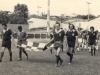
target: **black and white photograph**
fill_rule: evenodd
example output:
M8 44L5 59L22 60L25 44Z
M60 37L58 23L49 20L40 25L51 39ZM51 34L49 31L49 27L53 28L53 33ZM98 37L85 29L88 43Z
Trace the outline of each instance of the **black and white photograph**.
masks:
M100 0L0 0L0 75L100 75Z

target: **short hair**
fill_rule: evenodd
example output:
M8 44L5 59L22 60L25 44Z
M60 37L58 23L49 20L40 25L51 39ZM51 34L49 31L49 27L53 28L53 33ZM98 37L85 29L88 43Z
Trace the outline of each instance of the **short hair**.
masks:
M60 27L60 23L58 22L56 22L55 26L57 23Z
M7 28L7 24L2 24L2 26L6 26Z
M22 26L18 26L18 29L22 29Z
M74 30L75 28L75 26L74 25L69 23L69 28L70 30L70 25L74 26L73 27Z
M94 27L92 26L91 25L90 30L93 29L94 31Z

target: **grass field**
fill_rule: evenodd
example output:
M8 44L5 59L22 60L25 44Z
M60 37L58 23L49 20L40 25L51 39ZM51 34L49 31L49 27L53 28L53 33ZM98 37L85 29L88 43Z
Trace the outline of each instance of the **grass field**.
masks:
M55 60L54 51L53 54L52 53L51 55L49 50L47 50L43 52L27 51L29 55L29 59L27 60L25 55L23 53L23 60L21 61L17 61L18 57L18 49L14 46L12 44L13 57L13 61L11 62L9 62L9 55L7 50L6 49L5 54L3 58L3 62L1 63L0 64L0 75L100 75L100 51L99 49L96 53L96 56L91 56L89 52L87 51L83 51L77 52L77 50L74 56L73 62L70 66L68 63L69 63L69 58L66 54L66 51L62 52L61 51L61 56L64 61L62 65L59 67L55 67ZM38 40L38 42L42 42L45 40ZM30 41L32 41L31 39ZM37 41L36 39L35 41Z
M65 49L64 52L61 52L61 56L64 61L62 65L59 67L55 67L55 60L54 51L53 54L52 53L51 55L49 50L47 50L43 52L27 51L29 55L29 59L27 60L25 55L23 53L23 60L21 61L17 61L18 57L18 49L13 45L12 44L13 57L13 61L11 62L9 62L9 54L7 50L6 50L3 58L3 62L1 63L0 64L0 75L100 75L100 46L99 49L96 53L96 56L91 56L89 52L87 51L83 51L77 52L77 50L74 56L73 62L70 66L68 63L69 63L69 58L66 54L66 53ZM28 41L43 42L48 42L48 39L28 39ZM42 31L36 31L36 33L40 33ZM14 28L15 30L17 26L14 26ZM13 27L9 25L12 29L13 29ZM28 27L24 28L24 29L28 29L26 28ZM1 31L1 26L0 29ZM43 32L45 32L44 30ZM0 44L1 45L1 41ZM0 47L1 50L1 46Z

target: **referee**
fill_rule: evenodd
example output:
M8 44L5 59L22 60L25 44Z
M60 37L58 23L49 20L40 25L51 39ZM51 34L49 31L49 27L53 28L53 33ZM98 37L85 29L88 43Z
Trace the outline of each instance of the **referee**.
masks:
M67 54L70 58L70 60L69 64L73 63L72 62L74 49L75 47L75 43L77 48L78 39L77 41L77 38L78 34L76 30L75 29L74 25L73 24L69 24L69 29L66 33L67 43L68 47L68 51Z
M7 26L7 24L2 24L3 28L2 35L2 49L1 53L0 62L2 62L2 57L3 59L5 49L7 48L9 52L10 57L10 61L12 61L12 57L11 44L12 33L11 28L10 30Z

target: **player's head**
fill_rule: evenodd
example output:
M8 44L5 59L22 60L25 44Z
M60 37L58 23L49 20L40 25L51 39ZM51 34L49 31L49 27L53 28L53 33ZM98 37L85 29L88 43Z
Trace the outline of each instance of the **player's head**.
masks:
M18 29L21 33L22 29L22 26L18 26Z
M81 31L81 28L78 28L78 31Z
M69 24L69 29L71 30L75 29L75 26L73 24Z
M7 24L2 24L4 30L5 29L6 31L7 27Z
M94 31L97 33L98 33L98 30Z
M94 31L94 27L92 25L90 28L90 31Z
M59 30L60 28L60 23L58 21L55 25L55 29Z

